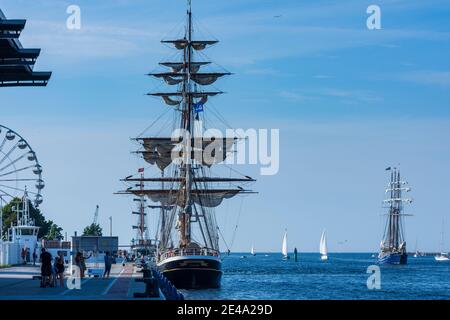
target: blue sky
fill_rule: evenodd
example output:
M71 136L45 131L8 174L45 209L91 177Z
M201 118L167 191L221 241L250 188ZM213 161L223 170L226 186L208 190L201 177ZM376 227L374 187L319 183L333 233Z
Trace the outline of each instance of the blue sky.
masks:
M290 246L297 246L300 251L317 251L322 228L328 229L330 251L372 251L377 249L382 231L380 220L381 204L387 177L383 168L400 163L404 174L413 187L412 195L415 201L409 211L415 215L407 220L407 239L411 250L417 237L421 249L438 250L442 217L449 217L449 207L445 200L450 196L449 150L450 122L450 4L446 1L395 0L387 1L287 1L245 0L217 1L193 0L196 29L204 36L212 35L222 41L206 52L207 56L234 74L216 85L228 94L213 99L212 104L236 128L280 128L280 173L275 176L259 176L259 167L242 165L238 170L256 177L258 195L229 201L216 212L227 242L231 242L234 226L240 220L232 250L248 250L253 241L256 250L280 250L283 229L288 227ZM47 216L57 221L70 234L81 229L91 221L96 203L100 204L100 221L107 230L109 215L114 216L114 229L124 243L132 237L131 200L111 194L122 187L119 180L143 164L128 152L135 148L129 139L144 130L167 107L158 100L143 95L159 85L144 75L173 54L173 50L161 45L158 41L178 32L184 20L185 1L110 0L106 1L2 0L0 6L8 18L27 18L27 25L20 38L24 47L43 48L35 70L54 71L47 88L8 88L0 90L1 123L19 132L27 138L37 152L44 169L46 186L42 208ZM77 31L66 30L66 9L72 3L81 7L82 29ZM371 3L381 6L382 30L366 29L366 9ZM450 251L450 229L446 245Z

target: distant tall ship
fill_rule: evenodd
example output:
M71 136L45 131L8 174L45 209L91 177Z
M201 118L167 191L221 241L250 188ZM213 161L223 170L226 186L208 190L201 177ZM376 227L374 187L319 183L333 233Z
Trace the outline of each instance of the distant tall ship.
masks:
M147 215L147 208L153 208L161 206L148 206L145 197L146 196L142 194L132 200L137 203L137 210L132 212L133 215L137 215L137 224L132 226L133 230L136 230L136 238L132 242L131 250L136 253L153 256L156 252L156 239L150 239L149 230L147 223L148 218ZM139 184L139 187L142 191L144 188L144 183L142 180ZM141 178L144 178L143 169L142 167L139 171L141 174Z
M165 45L173 46L179 54L177 59L160 62L165 71L148 74L176 88L167 92L152 92L148 95L162 98L165 103L174 108L173 124L165 127L174 129L171 137L164 136L142 137L142 135L135 139L142 147L137 152L146 162L159 168L159 175L150 177L138 176L130 176L122 180L130 185L123 193L138 196L144 195L160 205L153 207L160 210L158 242L156 255L157 267L178 289L189 289L216 288L220 286L222 274L222 260L219 248L219 230L214 211L223 201L239 194L254 193L249 190L244 189L242 185L254 182L253 178L243 175L239 176L219 177L211 175L211 165L225 161L238 137L205 137L198 134L204 127L207 110L205 106L210 98L223 93L209 88L218 78L231 74L227 72L208 72L203 69L212 63L206 60L204 54L198 53L219 41L193 38L193 24L191 2L188 1L186 25L183 38L162 41ZM174 135L175 130L184 134Z
M407 264L407 258L406 243L405 239L403 225L403 218L408 215L403 213L404 204L408 204L412 202L412 199L402 197L402 193L407 192L411 190L407 182L401 180L400 169L389 167L385 170L390 171L390 182L385 192L390 196L382 202L387 205L388 209L386 224L383 239L380 245L380 252L378 256L378 264Z

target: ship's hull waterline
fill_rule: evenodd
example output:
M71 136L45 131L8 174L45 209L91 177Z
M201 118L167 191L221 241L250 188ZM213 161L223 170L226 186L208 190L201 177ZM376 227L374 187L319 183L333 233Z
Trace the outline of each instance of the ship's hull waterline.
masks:
M378 264L386 264L399 265L403 265L407 264L407 260L408 256L406 253L390 253L392 254L387 254L382 257L379 257L378 260Z
M222 273L221 262L220 258L208 256L178 256L176 257L168 258L157 264L159 269L177 289L198 289L219 288L221 283Z

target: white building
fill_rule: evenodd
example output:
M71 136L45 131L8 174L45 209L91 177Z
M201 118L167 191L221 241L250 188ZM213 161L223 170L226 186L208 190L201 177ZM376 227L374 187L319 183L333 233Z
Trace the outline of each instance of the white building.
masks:
M8 229L7 240L0 242L0 265L10 265L23 263L22 255L22 251L27 252L25 257L26 261L31 262L33 258L33 252L36 252L37 256L39 255L40 246L38 242L38 237L39 227L35 226L33 219L30 218L27 192L25 191L22 201L22 209L19 208L19 203L16 204L15 210L17 214L17 225L13 225Z

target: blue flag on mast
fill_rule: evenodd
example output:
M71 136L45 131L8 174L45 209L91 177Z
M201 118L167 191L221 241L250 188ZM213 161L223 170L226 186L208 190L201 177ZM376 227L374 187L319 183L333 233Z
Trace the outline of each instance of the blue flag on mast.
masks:
M195 103L192 105L195 113L203 112L203 103Z

